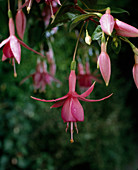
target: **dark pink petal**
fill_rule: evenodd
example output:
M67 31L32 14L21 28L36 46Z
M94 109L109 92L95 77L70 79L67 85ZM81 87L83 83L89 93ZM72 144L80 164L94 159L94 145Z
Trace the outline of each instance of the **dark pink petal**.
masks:
M78 99L77 98L73 98L71 106L71 112L74 118L76 118L77 121L84 121L84 113L83 108Z
M15 59L16 59L17 63L20 64L21 58L21 50L20 43L19 43L17 38L15 36L11 36L10 43L10 47Z
M7 58L3 53L2 60L3 61L5 61Z
M137 88L138 88L138 64L135 64L133 67L132 74L133 72L133 78Z
M61 112L61 116L64 122L76 122L77 121L75 117L72 115L71 111L71 107L73 100L72 98L68 98L63 105Z
M10 47L10 42L9 42L4 46L3 50L3 54L4 54L6 58L13 58L14 57Z
M43 56L41 57L45 57L45 56L38 52L34 50L28 46L22 41L18 39L18 40L22 46L23 46L29 50L37 54Z
M65 99L62 100L57 102L51 106L51 108L55 108L59 107L63 105L65 101Z
M23 39L26 26L26 17L22 10L18 10L20 11L17 11L16 18L16 27L18 35L21 39Z
M84 97L84 98L90 95L90 94L93 90L94 88L95 82L94 82L89 89L80 95L80 97Z
M8 43L8 42L10 39L10 37L6 38L8 39L3 40L0 44L0 48L7 43Z
M32 98L39 101L46 102L54 102L65 99L68 97L68 94L64 96L63 97L51 100L48 100L36 98L31 96L31 98Z
M83 101L90 102L96 102L104 100L108 98L113 95L113 93L111 94L110 95L100 99L94 100L90 99L86 99L86 98L80 96L79 99Z

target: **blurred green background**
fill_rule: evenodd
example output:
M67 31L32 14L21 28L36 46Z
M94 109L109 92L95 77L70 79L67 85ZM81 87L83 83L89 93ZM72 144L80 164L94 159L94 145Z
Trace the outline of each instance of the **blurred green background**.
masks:
M0 61L0 170L18 170L22 169L31 170L73 170L77 169L98 170L136 170L138 167L138 149L137 145L138 141L138 113L137 109L138 99L138 92L134 83L132 75L132 68L134 64L134 55L129 45L123 42L120 53L116 55L110 50L110 55L112 66L112 73L110 82L107 88L104 83L100 84L96 83L94 90L90 97L94 99L99 99L111 93L115 93L112 97L102 102L92 103L81 102L85 113L85 122L78 122L79 135L74 132L74 143L70 144L70 133L65 133L66 125L61 118L61 108L55 109L50 109L51 103L45 103L32 100L30 96L49 99L53 99L65 95L68 91L68 77L70 70L70 65L76 41L74 37L74 30L69 33L67 25L58 28L58 32L53 37L52 45L54 52L55 59L57 67L56 77L64 84L58 88L54 83L52 87L46 86L46 93L34 93L31 78L20 86L19 84L22 79L35 71L37 55L22 47L22 58L20 66L16 64L18 77L16 78L13 77L13 69L8 60L4 62ZM43 30L39 22L39 10L35 1L31 12L27 17L27 28L25 34L24 42L38 51L39 40L44 38ZM126 10L130 13L116 14L114 16L123 21L138 28L138 13L136 1L126 0L107 1L93 1L92 3L97 3L122 8ZM7 5L7 1L0 0L0 42L9 36L8 28ZM17 6L17 1L12 1L11 6L13 13L13 17L15 17ZM137 47L138 42L136 38L129 38ZM92 64L91 71L96 70L96 64ZM80 94L78 84L76 90ZM2 50L0 50L0 56L2 56ZM26 9L23 10L26 14Z

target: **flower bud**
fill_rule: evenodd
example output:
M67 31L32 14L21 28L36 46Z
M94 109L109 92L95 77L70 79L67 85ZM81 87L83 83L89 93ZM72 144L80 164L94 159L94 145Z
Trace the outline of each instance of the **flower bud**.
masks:
M92 39L89 35L87 29L86 31L86 35L85 40L86 44L91 45Z
M111 64L110 59L107 53L105 52L101 52L101 53L98 59L98 62L102 76L106 84L107 87L110 79L111 71Z
M21 39L23 39L26 26L26 17L22 10L19 10L16 15L16 27L18 35Z
M105 14L103 14L100 20L101 27L103 31L104 32L108 35L111 35L114 27L114 23L115 24L113 16L110 14L110 12L109 8L108 8Z
M115 21L115 26L114 27L116 31L117 35L121 36L130 37L138 37L138 29L128 24L117 19Z
M138 87L138 63L135 63L132 70L134 82L135 82L137 89ZM138 56L137 57L138 59Z

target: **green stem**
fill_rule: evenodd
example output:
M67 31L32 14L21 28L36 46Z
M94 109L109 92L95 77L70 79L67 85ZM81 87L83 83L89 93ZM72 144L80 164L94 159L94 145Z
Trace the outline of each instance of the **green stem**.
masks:
M80 38L81 32L82 34L83 27L85 23L86 22L84 22L81 27L79 35L77 41L75 48L73 57L73 61L75 61L75 58L77 50L78 45Z

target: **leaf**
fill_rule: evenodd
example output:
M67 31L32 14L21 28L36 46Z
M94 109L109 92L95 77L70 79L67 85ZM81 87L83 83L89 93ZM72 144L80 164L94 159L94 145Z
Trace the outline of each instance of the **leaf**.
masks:
M97 40L101 39L102 35L102 30L100 25L98 25L92 35L92 40Z
M72 23L73 24L79 22L88 18L92 16L92 14L83 14L76 16Z
M113 8L115 7L111 8L111 13L125 13L129 14L129 12L121 8Z

